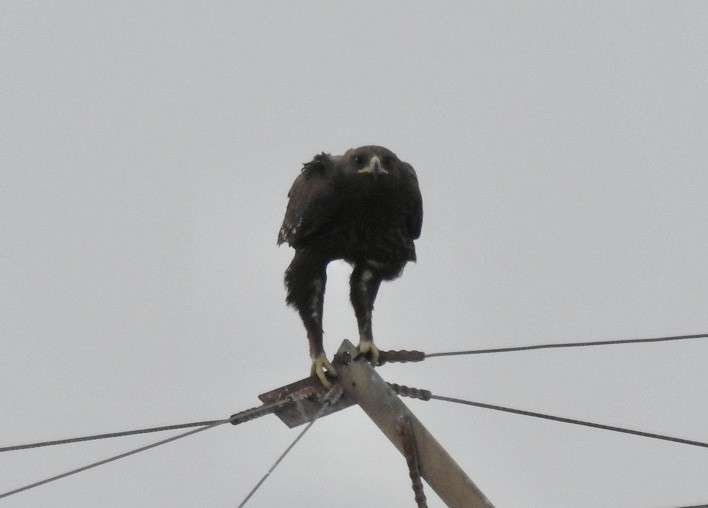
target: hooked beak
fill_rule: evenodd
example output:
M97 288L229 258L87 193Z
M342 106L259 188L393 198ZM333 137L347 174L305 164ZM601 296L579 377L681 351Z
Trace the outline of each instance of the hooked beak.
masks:
M376 176L388 173L388 170L384 169L381 164L380 160L377 156L373 156L370 160L368 165L362 169L358 170L358 173L370 173Z

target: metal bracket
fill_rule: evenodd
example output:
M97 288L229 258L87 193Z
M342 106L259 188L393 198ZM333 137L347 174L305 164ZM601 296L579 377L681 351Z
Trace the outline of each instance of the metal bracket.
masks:
M266 404L277 402L293 394L301 395L292 402L274 411L275 415L279 417L288 427L292 428L310 422L321 409L325 396L328 391L317 378L309 377L259 395L259 399ZM337 401L329 405L319 417L325 416L353 405L355 401L345 392Z
M317 378L309 377L259 395L259 399L265 404L270 404L281 401L294 394L298 395L295 400L278 408L273 411L288 427L292 428L309 422L320 409L324 395L327 391ZM379 365L391 362L421 361L425 354L417 351L381 351ZM362 360L361 355L358 351L339 351L332 360L335 365L349 365L355 361ZM330 405L321 416L325 416L346 408L355 404L354 400L345 392L341 398L335 403ZM333 377L332 381L336 383L337 379Z

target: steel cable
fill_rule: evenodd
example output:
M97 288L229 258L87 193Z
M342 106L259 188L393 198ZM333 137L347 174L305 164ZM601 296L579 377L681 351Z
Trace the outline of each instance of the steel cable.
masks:
M687 335L653 338L628 339L582 342L558 343L542 344L538 345L494 348L473 350L435 353L429 354L425 354L425 358L449 356L498 353L522 351L541 349L560 348L583 347L613 345L660 342L684 340L704 338L708 338L708 334L698 334L694 335Z
M4 493L0 493L0 498L2 498L46 484L50 482L64 478L80 472L106 464L131 455L189 436L215 427L230 422L229 418L224 420L216 421L204 426L160 441L117 455L49 478Z
M3 447L0 447L0 452L4 452L28 449L40 447L74 443L102 439L121 437L145 433L158 432L193 427L201 427L221 422L224 420L213 420L209 421L195 422L157 427L110 433L64 439Z
M491 404L472 401L457 398L435 395L428 390L413 388L396 384L388 383L397 394L425 401L432 400L437 400L515 414L554 421L622 433L694 446L708 448L708 442L704 442L641 431L569 418L550 415L548 414L517 409Z

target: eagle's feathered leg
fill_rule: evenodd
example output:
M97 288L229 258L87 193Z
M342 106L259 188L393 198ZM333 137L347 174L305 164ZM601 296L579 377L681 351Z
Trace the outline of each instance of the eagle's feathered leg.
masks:
M350 299L355 312L358 325L360 339L357 349L366 356L373 365L378 365L379 350L374 343L372 328L372 314L375 300L381 283L384 277L380 271L367 263L357 263L354 267L350 280Z
M355 263L350 280L350 298L356 315L360 337L360 341L357 347L360 352L365 355L373 365L378 365L379 357L379 349L374 343L372 328L372 315L374 304L382 280L392 280L400 276L407 260L392 263L369 261Z
M296 308L306 328L312 362L311 369L311 375L316 375L325 387L331 386L324 369L332 376L336 376L336 371L326 357L323 346L322 316L326 281L326 267L329 261L326 257L308 249L298 249L291 263L285 273L284 279L287 290L286 302Z

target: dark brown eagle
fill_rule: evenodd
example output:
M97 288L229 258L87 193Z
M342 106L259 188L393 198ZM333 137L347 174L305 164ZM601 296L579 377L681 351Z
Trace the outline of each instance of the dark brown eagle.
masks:
M374 365L378 363L379 350L374 344L371 321L374 302L381 282L397 278L408 261L416 261L414 241L420 236L423 216L422 201L415 170L388 149L378 146L364 146L347 151L343 156L333 156L323 153L304 165L289 192L287 209L278 237L278 245L286 242L295 249L295 255L285 273L286 301L297 309L306 329L312 362L312 374L317 375L325 386L330 385L324 372L336 377L336 372L326 357L323 346L322 318L327 266L331 260L343 259L353 266L350 282L350 298L357 319L360 339L358 348Z

